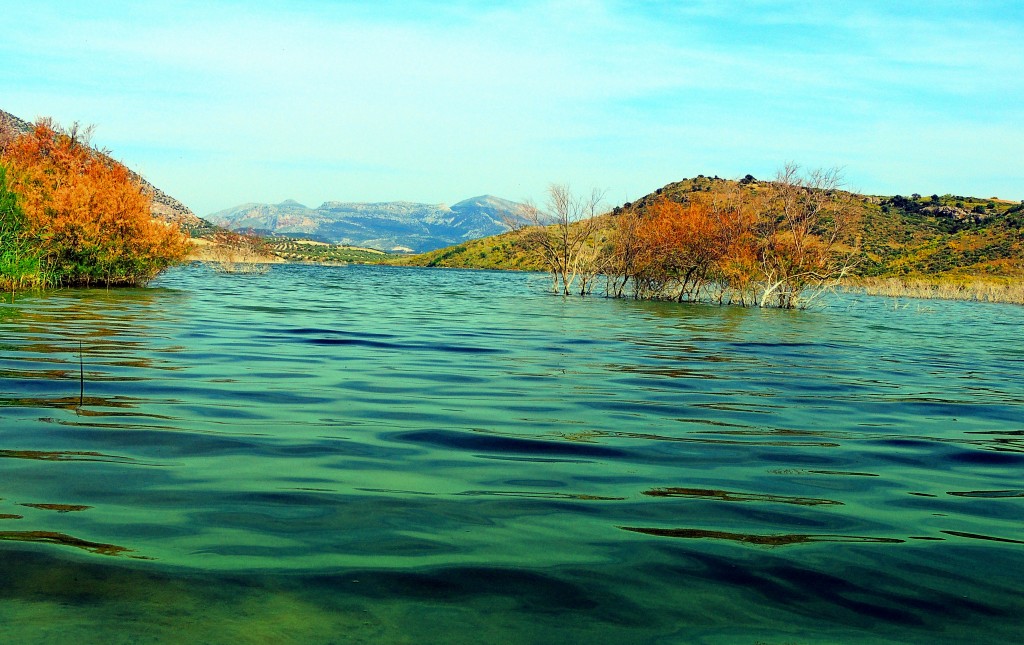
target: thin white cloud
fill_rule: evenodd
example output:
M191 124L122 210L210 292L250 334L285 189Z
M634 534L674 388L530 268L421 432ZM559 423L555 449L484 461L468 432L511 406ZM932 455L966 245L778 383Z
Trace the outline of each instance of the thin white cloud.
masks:
M1017 142L1023 95L1022 22L983 12L961 16L954 4L921 4L909 11L877 3L858 3L844 9L818 2L646 3L584 1L509 3L418 3L411 5L305 1L285 3L195 2L101 8L41 2L11 17L24 25L0 46L0 79L10 89L0 106L30 118L40 113L98 123L101 142L203 213L253 199L416 199L445 202L486 191L516 198L538 194L549 180L569 180L577 186L597 185L632 198L686 174L761 172L794 157L811 165L850 161L851 172L875 181L874 159L883 159L888 135L919 132L913 164L900 168L891 181L912 183L948 174L941 141L925 134L962 129ZM982 186L988 177L1021 172L1020 162L992 155L987 142L958 136L959 153ZM23 74L6 62L23 61Z

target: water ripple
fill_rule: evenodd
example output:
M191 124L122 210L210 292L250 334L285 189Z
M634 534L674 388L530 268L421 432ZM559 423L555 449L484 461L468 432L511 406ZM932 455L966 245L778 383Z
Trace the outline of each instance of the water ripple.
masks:
M1024 309L951 302L925 314L861 296L818 311L798 312L549 296L542 276L368 267L276 267L263 276L226 276L195 266L169 271L149 290L58 290L0 302L0 523L8 576L0 584L11 611L55 598L45 624L71 619L98 628L84 639L61 623L53 634L67 640L124 640L124 625L186 625L205 611L217 625L261 625L267 632L208 632L206 641L325 641L369 620L379 630L357 632L367 642L749 642L770 637L780 642L965 641L1015 642L1024 608L1018 573L1024 565L1020 470L1024 456L1024 387L1019 339ZM34 634L23 616L11 638Z

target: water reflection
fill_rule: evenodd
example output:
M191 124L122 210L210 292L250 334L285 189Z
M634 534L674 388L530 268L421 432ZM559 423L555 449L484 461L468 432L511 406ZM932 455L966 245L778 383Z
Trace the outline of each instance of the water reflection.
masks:
M43 543L71 547L99 555L108 556L121 556L132 552L131 550L121 546L90 541L61 533L49 531L0 531L0 541ZM128 556L138 559L144 559L140 556Z
M1024 544L1024 540L1019 540L1001 537L990 536L967 532L947 530L940 531L945 534L972 539L982 540L1013 544Z
M466 491L458 494L469 496L487 496L510 497L533 499L571 500L592 501L618 501L625 500L625 497L609 497L605 496L576 493L570 493L535 491Z
M951 491L946 494L955 496L966 497L987 498L994 499L1020 497L1024 497L1024 490L999 490L995 491Z
M49 451L27 450L12 450L2 449L0 453L0 458L27 459L46 461L90 461L113 462L132 462L132 458L105 454L93 451Z
M672 487L654 489L643 491L644 495L655 497L672 497L702 499L710 499L731 502L767 502L800 505L805 506L828 505L842 505L840 501L818 498L798 497L757 493L741 493L722 490Z
M893 538L823 534L819 535L799 534L766 535L737 533L714 530L687 528L650 528L622 526L623 530L655 536L691 539L708 539L733 541L762 546L782 546L820 542L871 543L900 544L905 540Z
M55 511L59 513L76 512L84 511L93 508L93 506L83 505L52 503L20 503L21 506L43 510Z

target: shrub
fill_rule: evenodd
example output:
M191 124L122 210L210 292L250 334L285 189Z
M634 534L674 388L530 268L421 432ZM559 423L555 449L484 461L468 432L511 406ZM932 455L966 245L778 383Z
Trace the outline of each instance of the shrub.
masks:
M26 219L16 194L9 189L7 181L7 168L0 165L0 285L5 291L24 288L35 282L40 274L39 257L28 234Z
M152 219L150 198L132 177L126 168L88 145L88 130L82 131L75 125L67 131L45 119L37 122L33 130L7 141L0 152L0 159L8 168L6 179L7 189L18 195L17 203L23 218L19 240L28 244L38 261L34 277L27 281L37 286L82 285L142 285L185 256L190 242L177 227Z

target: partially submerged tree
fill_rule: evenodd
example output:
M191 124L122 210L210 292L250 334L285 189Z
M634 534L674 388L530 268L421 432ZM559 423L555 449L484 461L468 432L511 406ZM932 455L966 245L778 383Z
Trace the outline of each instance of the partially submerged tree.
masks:
M716 279L718 264L729 250L727 215L724 211L717 211L698 200L685 204L662 199L655 203L650 216L640 228L640 243L650 249L652 259L637 278L657 285L657 289L668 291L665 295L679 301L700 299L710 282ZM656 289L649 289L650 293L657 293Z
M838 190L840 176L836 170L814 171L805 175L794 165L787 165L773 182L743 181L723 190L691 192L674 202L662 195L644 210L626 209L615 218L614 244L608 260L608 296L621 297L630 289L634 298L706 301L792 308L805 306L835 285L851 268L853 254L841 252L843 238L857 209L849 194Z
M786 308L805 306L823 293L836 286L852 267L853 255L841 252L839 247L845 232L849 229L856 210L849 193L840 191L840 176L837 169L816 170L803 174L795 164L786 164L769 187L758 225L759 256L764 285L760 300L761 306L775 306Z
M552 184L547 191L547 200L542 208L528 203L521 216L528 224L522 230L523 240L529 246L539 250L552 277L552 291L566 295L577 291L582 295L589 293L593 286L593 278L599 273L603 242L599 237L600 223L598 219L603 195L595 189L588 197L575 196L567 186Z
M640 213L631 205L614 213L610 250L605 256L604 265L606 281L605 292L609 297L624 298L627 288L631 289L634 300L639 298L642 285L646 284L642 276L646 275L648 266L653 262L652 251L642 238L641 233L644 221Z

